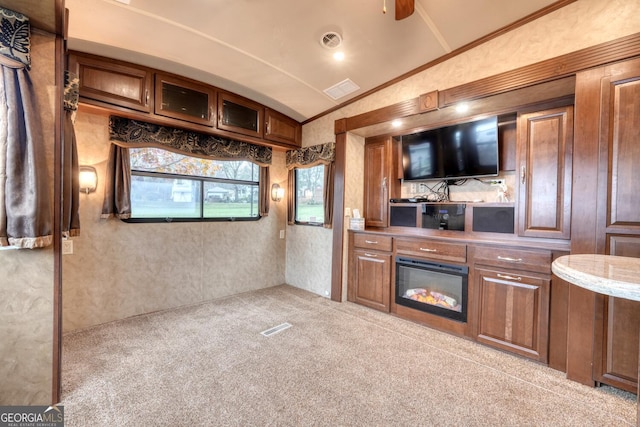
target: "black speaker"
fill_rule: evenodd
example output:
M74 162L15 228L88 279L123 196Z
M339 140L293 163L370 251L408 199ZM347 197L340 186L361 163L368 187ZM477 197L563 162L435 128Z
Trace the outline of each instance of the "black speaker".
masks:
M397 226L416 227L417 211L417 206L390 206L390 226Z
M514 233L514 207L483 207L475 206L473 209L473 222L472 227L473 231L504 233Z

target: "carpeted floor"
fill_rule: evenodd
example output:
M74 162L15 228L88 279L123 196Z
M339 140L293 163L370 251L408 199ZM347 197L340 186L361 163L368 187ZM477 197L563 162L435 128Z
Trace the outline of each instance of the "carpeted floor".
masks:
M607 387L591 388L565 379L563 374L545 366L351 303L337 303L290 286L279 286L193 306L135 317L64 335L62 381L66 426L581 426L634 426L636 421L635 395ZM293 326L266 338L261 332L286 322Z

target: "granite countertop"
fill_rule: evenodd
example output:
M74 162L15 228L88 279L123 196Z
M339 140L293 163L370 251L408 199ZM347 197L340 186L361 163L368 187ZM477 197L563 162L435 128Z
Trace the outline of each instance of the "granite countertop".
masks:
M640 301L640 258L593 254L562 255L552 263L552 271L560 278L580 287L602 294L636 301Z

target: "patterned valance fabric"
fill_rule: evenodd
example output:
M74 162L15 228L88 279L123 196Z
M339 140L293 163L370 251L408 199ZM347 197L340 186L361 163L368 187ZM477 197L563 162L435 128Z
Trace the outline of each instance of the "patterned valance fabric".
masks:
M335 159L335 145L334 141L329 143L321 144L300 149L287 151L286 156L286 165L289 169L297 167L317 165L318 164L327 164L332 163Z
M75 111L78 109L79 91L79 79L77 75L67 70L64 76L65 80L64 97L64 109L67 111Z
M9 59L18 62L14 65L23 65L28 69L30 69L31 60L30 55L30 29L29 18L17 12L4 8L0 8L0 54Z
M260 146L238 141L226 139L218 136L208 135L119 117L111 115L109 129L110 139L114 144L128 148L135 148L152 146L166 149L197 157L203 157L224 160L230 159L251 161L261 166L269 166L272 162L272 148L264 146Z

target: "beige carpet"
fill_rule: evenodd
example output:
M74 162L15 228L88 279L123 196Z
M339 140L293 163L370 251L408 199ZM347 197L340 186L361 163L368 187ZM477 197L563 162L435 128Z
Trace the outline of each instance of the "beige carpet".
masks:
M350 303L337 303L292 287L280 286L184 308L136 317L64 335L63 354L63 402L67 426L614 426L635 425L635 395L607 387L593 389L565 379L564 374L527 360ZM287 321L293 326L267 338L259 333Z

